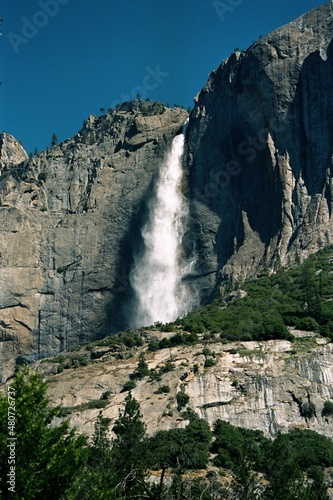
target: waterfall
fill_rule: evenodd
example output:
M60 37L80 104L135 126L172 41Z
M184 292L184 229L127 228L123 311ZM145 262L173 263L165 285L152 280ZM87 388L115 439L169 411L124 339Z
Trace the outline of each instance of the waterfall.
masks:
M182 239L186 230L188 211L187 204L180 187L183 174L182 169L182 158L184 150L185 134L188 122L184 124L182 132L173 139L171 150L161 166L154 192L148 203L149 216L148 220L141 230L144 246L143 253L135 258L133 268L130 275L130 281L135 294L135 312L132 321L132 327L146 326L158 322L170 322L183 315L192 307L191 291L183 280L184 276L188 273L193 264L192 262L186 262L182 256Z

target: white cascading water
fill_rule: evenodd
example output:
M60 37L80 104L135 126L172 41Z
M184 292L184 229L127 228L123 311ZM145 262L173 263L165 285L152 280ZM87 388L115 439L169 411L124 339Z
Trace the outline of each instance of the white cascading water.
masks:
M188 212L186 201L181 191L180 186L182 178L182 158L184 150L185 134L187 126L186 122L181 133L173 139L171 150L169 154L161 167L154 194L148 204L149 212L149 219L141 231L144 244L143 253L135 259L134 266L131 272L130 279L132 287L135 293L135 313L131 323L133 327L147 326L157 322L165 323L173 321L178 317L182 316L192 308L191 293L182 279L189 271L193 264L184 262L181 255L182 239L185 232Z

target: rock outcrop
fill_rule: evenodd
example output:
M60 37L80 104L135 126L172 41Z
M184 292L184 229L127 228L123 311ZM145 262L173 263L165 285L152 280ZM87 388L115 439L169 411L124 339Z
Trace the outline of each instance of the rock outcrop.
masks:
M243 52L236 52L211 73L207 83L195 99L195 107L191 114L188 133L189 194L192 204L193 227L197 238L199 287L207 297L213 288L218 289L223 279L239 280L256 274L260 269L292 264L298 256L302 259L333 240L332 208L333 182L332 178L333 166L333 3L329 2L264 37Z
M146 198L172 139L187 118L187 112L179 108L169 109L158 103L134 102L125 104L101 117L90 116L76 136L15 166L16 162L27 157L16 143L17 150L8 146L16 142L9 136L3 137L1 158L13 158L13 164L6 163L0 181L0 194L2 202L0 209L0 366L4 379L11 373L15 361L21 355L33 360L75 347L81 343L126 327L126 311L121 308L131 294L128 277L133 257L133 245L138 242Z
M20 142L11 135L4 132L0 133L0 174L3 169L14 166L22 162L28 158L27 154Z
M261 342L243 342L227 344L215 343L200 345L175 347L145 354L149 369L162 370L161 380L151 381L149 375L138 381L131 394L139 401L148 432L152 434L159 430L185 426L188 422L182 412L189 408L211 424L219 418L242 427L262 430L268 437L295 428L314 430L329 437L333 437L332 417L321 414L326 400L333 400L333 346L327 339L304 336L307 332L292 331L298 338L292 343L280 340ZM72 425L91 435L94 428L94 423L100 411L113 422L118 418L119 410L123 408L126 393L121 390L138 365L139 349L126 349L105 343L70 355L79 362L86 365L75 368L63 369L68 362L65 356L56 360L38 362L37 367L48 380L48 393L53 403L64 407ZM176 396L180 390L190 396L186 407L178 410ZM174 364L174 369L163 373L163 367L168 362ZM158 392L159 387L167 387L169 391ZM148 337L159 333L147 332ZM207 358L213 361L208 368ZM310 407L312 412L305 411Z

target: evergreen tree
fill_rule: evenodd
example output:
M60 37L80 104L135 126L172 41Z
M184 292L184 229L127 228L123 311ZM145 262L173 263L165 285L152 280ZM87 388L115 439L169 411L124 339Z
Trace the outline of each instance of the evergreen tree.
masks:
M265 498L272 500L304 500L305 496L304 485L304 476L299 468L295 459L288 439L286 435L279 434L272 444L271 456L269 470L270 468L269 478L270 484L267 492L268 494Z
M260 493L260 484L258 480L258 475L253 471L254 467L254 464L245 453L244 457L243 454L236 462L236 464L233 469L234 475L234 480L232 485L233 493L237 495L237 498L244 500L258 500L262 497Z
M51 147L55 146L58 142L58 139L55 133L54 132L51 138Z
M91 446L89 450L89 454L87 466L81 469L80 473L71 488L66 493L66 500L91 500L89 499L100 500L111 499L115 498L114 493L114 489L116 485L116 478L111 451L111 440L107 437L107 432L110 421L108 418L104 418L100 412L95 424L94 433Z
M131 379L141 379L148 375L149 373L149 369L148 365L145 360L145 356L143 352L141 352L139 356L138 366L137 367L134 373L133 372L130 376Z
M15 498L29 500L60 499L77 475L79 470L86 462L87 454L86 439L82 436L76 437L74 430L69 431L67 421L56 427L50 425L55 416L60 412L60 408L49 408L49 401L46 395L46 385L39 374L30 371L25 367L17 371L12 384L11 393L15 402L15 446ZM8 399L6 395L0 397L0 498L14 498L8 490L7 478L8 470Z
M315 277L315 270L313 264L308 261L303 264L302 273L302 282L301 282L303 293L305 307L310 315L316 318L321 317L321 300L318 288Z
M113 428L116 438L113 442L112 447L112 452L116 476L116 490L124 494L126 498L131 496L143 494L144 492L149 493L144 479L147 466L148 450L145 427L141 419L140 408L140 404L132 397L131 392L125 397L125 406L124 411L119 413L119 417Z

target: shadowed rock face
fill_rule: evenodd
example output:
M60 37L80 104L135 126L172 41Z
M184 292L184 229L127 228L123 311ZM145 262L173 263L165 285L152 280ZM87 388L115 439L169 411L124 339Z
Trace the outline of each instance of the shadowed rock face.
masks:
M121 305L127 302L131 293L128 278L133 256L133 245L140 240L140 225L144 216L145 201L160 165L173 138L187 118L187 113L181 109L167 109L158 103L126 104L102 117L89 117L81 131L73 138L15 166L7 164L0 179L0 193L2 204L0 211L0 343L0 365L8 375L16 358L21 354L32 360L59 352L89 340L126 327L128 318ZM27 156L16 154L18 162ZM2 145L12 140L8 135Z
M259 40L243 53L236 52L211 74L206 85L197 96L188 131L189 194L192 204L193 227L196 233L196 244L200 255L198 269L200 287L206 296L226 278L238 279L254 275L263 267L273 268L278 265L292 263L298 255L302 258L333 241L332 219L333 89L333 8L330 2Z

